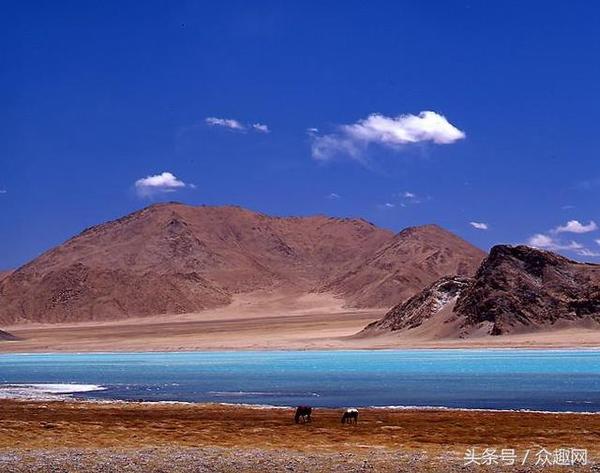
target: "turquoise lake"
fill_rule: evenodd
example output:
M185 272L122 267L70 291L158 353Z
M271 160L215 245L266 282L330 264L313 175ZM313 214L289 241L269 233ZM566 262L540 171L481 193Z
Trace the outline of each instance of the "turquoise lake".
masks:
M0 393L18 387L25 391L32 385L68 386L56 392L75 392L72 396L96 399L241 403L286 406L308 404L316 407L373 406L440 406L452 408L515 409L551 411L600 411L600 350L396 350L362 351L294 351L56 354L0 354ZM82 389L69 386L73 384L87 386Z

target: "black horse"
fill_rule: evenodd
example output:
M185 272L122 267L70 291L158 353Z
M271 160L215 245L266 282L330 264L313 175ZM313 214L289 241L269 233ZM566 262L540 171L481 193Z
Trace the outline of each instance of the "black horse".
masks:
M347 409L343 414L341 421L342 424L347 423L357 423L359 414L357 409Z
M309 406L298 406L295 413L295 423L299 423L301 418L304 423L309 422L311 422L311 418L312 408Z

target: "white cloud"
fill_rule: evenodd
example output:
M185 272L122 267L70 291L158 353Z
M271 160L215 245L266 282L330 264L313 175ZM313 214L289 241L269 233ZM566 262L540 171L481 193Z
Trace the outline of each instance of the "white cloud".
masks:
M388 209L395 208L395 204L388 202L386 202L386 203L378 205L379 208L384 209Z
M252 123L252 128L256 131L263 133L270 133L270 130L267 125L258 123L254 123L253 125Z
M465 133L450 123L444 116L432 111L424 111L416 115L408 114L395 117L389 117L379 114L373 114L353 124L340 126L335 133L319 136L314 136L312 147L312 154L315 159L326 160L340 154L359 159L369 145L374 144L394 149L398 149L404 145L422 142L432 142L436 144L449 144L465 138Z
M333 192L326 197L329 199L336 200L341 198L342 197L338 194Z
M593 220L587 224L583 224L576 220L572 220L563 225L550 230L549 234L540 233L536 234L529 238L527 244L534 247L544 249L555 251L569 251L581 256L588 257L600 257L600 252L594 251L579 243L572 240L568 242L562 240L557 236L562 233L569 233L582 234L594 231L598 229L597 225ZM594 239L595 242L600 246L600 239Z
M357 139L369 142L377 142L396 145L426 141L432 141L437 144L449 144L464 138L465 134L448 122L444 116L431 111L424 111L417 116L409 114L392 118L377 114L373 114L363 120L351 125L345 125L344 128L349 135Z
M265 124L259 123L245 124L237 120L233 119L229 119L213 117L208 117L204 120L209 126L222 127L235 131L241 132L245 132L249 130L261 133L270 133L269 127Z
M238 121L234 119L228 119L212 117L207 117L205 120L208 125L213 126L218 126L240 131L245 129L245 126Z
M553 230L556 233L574 233L579 234L591 232L597 230L598 228L597 224L593 221L590 221L587 225L583 224L576 220L570 220L563 226L559 226Z
M572 250L572 251L585 249L582 245L574 241L568 243L564 243L559 241L548 235L538 233L529 238L527 244L530 246L541 249L554 250Z
M135 187L139 196L146 197L158 193L163 193L172 192L185 187L195 188L195 185L191 184L187 184L182 181L177 179L171 172L164 172L163 173L139 179L135 182Z
M0 194L5 194L8 192L4 189L0 189Z
M487 230L489 229L489 225L487 223L481 222L476 222L472 221L468 223L476 229L481 230Z
M582 256L591 257L600 257L600 252L595 251L585 248L581 248L583 249L576 250L576 253Z
M410 191L404 191L399 193L393 194L393 197L400 199L400 207L406 207L409 205L417 205L422 203L433 199L429 196L425 196L419 195L414 192Z

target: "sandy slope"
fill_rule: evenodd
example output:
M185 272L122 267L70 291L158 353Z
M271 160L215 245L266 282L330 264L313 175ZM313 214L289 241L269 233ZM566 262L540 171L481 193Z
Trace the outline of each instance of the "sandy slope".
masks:
M21 340L0 342L0 352L113 351L252 349L333 349L468 347L600 347L600 331L570 328L531 334L522 334L498 337L474 337L467 340L455 339L440 339L444 334L435 327L424 326L408 332L371 337L355 336L365 326L383 315L384 310L349 310L343 307L343 301L327 294L300 295L288 293L262 293L238 295L231 306L190 314L150 317L116 322L70 324L26 325L14 326L5 328Z

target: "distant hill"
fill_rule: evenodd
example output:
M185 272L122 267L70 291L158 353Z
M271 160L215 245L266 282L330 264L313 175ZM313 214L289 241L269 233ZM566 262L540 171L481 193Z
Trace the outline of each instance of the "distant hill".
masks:
M7 324L29 321L54 323L72 321L121 319L127 317L190 312L229 304L234 294L269 289L291 289L302 292L328 289L337 292L351 303L363 306L381 306L411 295L442 274L473 271L483 256L481 251L438 227L420 227L404 231L397 236L364 220L321 216L307 217L273 217L237 207L196 207L170 203L151 206L116 220L90 228L18 269L0 281L0 323Z
M442 278L408 300L399 304L390 310L382 320L370 324L362 334L375 334L411 331L433 337L467 337L473 335L500 335L565 327L600 327L600 265L575 262L551 252L538 250L525 246L510 246L500 245L494 247L473 278L455 277Z
M410 297L442 276L451 275L472 276L485 256L484 252L450 232L436 225L407 228L359 261L347 271L327 284L324 289L342 295L350 305L358 307L390 307Z

